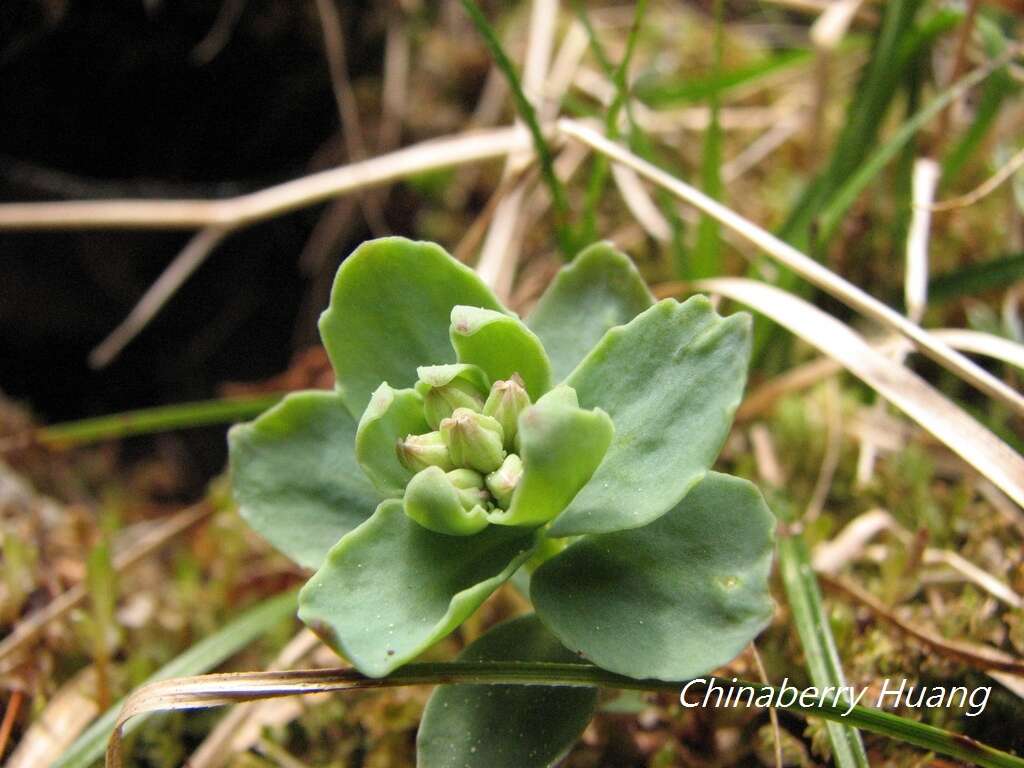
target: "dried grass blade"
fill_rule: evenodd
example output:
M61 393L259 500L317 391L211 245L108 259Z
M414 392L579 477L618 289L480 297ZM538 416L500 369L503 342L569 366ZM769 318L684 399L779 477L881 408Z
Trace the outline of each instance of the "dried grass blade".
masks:
M1024 459L991 432L918 376L874 349L857 333L833 317L796 296L757 281L739 278L722 278L697 282L698 289L718 293L754 308L836 360L933 435L1019 504L1024 506Z
M243 750L257 741L261 731L261 708L267 704L248 703L234 708L224 719L219 722L192 754L188 762L190 768L213 768L226 762L232 752ZM285 647L272 662L272 669L291 668L318 647L323 647L319 638L307 629L302 629Z
M34 717L32 724L22 736L15 750L4 768L33 768L52 765L58 756L76 739L98 712L99 708L94 695L96 688L96 669L90 666L84 669L59 688L41 712Z
M800 365L764 383L745 398L736 415L737 421L748 421L772 407L778 399L788 394L808 388L842 370L842 365L832 358L825 356ZM963 329L931 329L932 334L960 351L987 356L1015 366L1024 370L1024 345L988 333ZM873 346L885 355L891 354L897 344L910 348L910 343L900 337Z
M497 158L530 148L530 134L517 126L469 132L450 137L428 140L387 154L306 176L237 197L217 200L192 199L148 200L103 200L0 204L0 229L85 229L94 228L193 229L211 226L236 228L302 208L361 189L397 180L416 173Z
M782 240L682 181L577 121L563 118L557 122L561 132L590 146L596 151L632 168L644 177L717 220L740 236L821 289L865 315L907 337L925 354L987 394L1007 404L1017 414L1024 415L1024 395L1016 391L900 314Z

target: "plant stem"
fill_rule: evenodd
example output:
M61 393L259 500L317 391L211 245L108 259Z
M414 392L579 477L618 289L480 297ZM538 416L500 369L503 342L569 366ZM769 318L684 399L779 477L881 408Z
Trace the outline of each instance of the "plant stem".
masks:
M496 33L474 0L461 0L461 4L482 37L495 63L507 80L519 115L529 130L537 153L542 176L550 192L560 248L567 259L572 257L576 251L569 226L569 206L565 189L555 172L552 153L542 130L535 110L525 93L516 70L497 37Z
M165 708L192 709L305 693L418 685L453 684L494 684L572 686L594 686L631 690L679 693L686 681L639 680L615 674L591 665L574 663L474 662L410 663L387 678L369 678L352 669L323 669L214 675L164 682L151 695L144 687L130 697L108 745L108 766L120 764L119 728L131 716ZM927 750L970 762L986 768L1024 768L1024 759L996 749L968 737L871 708L856 706L846 716L847 706L821 701L811 704L802 704L798 695L793 704L783 707L788 710L840 722L902 741ZM709 677L705 679L727 688L754 688L755 697L771 693L777 697L779 689L758 683Z
M54 447L65 447L137 435L230 422L253 417L275 404L283 397L283 392L255 397L234 398L198 401L124 412L54 425L37 430L34 434L35 441Z

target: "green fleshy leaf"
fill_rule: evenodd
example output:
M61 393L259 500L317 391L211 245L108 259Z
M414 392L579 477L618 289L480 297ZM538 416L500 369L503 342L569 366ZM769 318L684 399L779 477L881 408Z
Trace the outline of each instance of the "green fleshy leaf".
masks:
M503 525L539 525L553 519L573 498L594 474L612 441L615 429L609 416L601 409L583 410L567 402L563 391L571 389L559 386L521 414L519 420L520 457L523 463L523 475L513 494L511 507L506 511L497 511L490 516L491 522Z
M329 553L323 565L301 591L299 617L365 675L380 678L414 658L455 629L529 557L535 544L535 532L492 525L474 536L450 536L429 531L404 515L401 501L383 501L371 518L342 539Z
M467 407L477 411L481 411L490 388L490 384L485 373L477 366L465 364L448 364L446 365L422 366L417 369L418 379L416 389L424 398L424 413L431 429L436 430L443 419L451 416L457 407Z
M462 503L458 490L446 473L438 467L430 467L416 474L407 487L403 500L403 507L407 516L429 530L446 535L465 536L477 533L489 525L484 509L479 502L468 509ZM477 475L471 470L459 470Z
M626 324L653 304L653 299L642 278L629 258L608 242L598 242L585 249L554 278L526 322L540 338L551 361L555 381L562 381L613 326Z
M228 434L231 475L234 495L245 521L277 548L303 566L317 568L332 545L367 519L380 501L380 496L368 480L356 460L354 452L355 424L339 394L334 392L308 391L289 395L254 421L233 427Z
M457 306L452 309L450 337L460 362L478 365L492 381L507 380L516 372L522 378L524 386L533 401L537 399L551 387L551 365L539 338L517 318L507 314L474 306Z
M615 437L598 471L553 524L551 534L557 536L602 533L643 526L668 511L697 484L714 461L726 437L744 388L750 351L750 317L743 312L721 319L704 296L696 296L681 304L670 299L657 303L627 325L611 330L566 380L576 390L582 408L600 407L609 413L615 426Z
M683 680L696 677L730 661L767 625L773 610L768 588L773 548L774 518L755 486L744 480L711 471L674 509L643 528L584 537L534 571L531 582L531 600L544 623L565 645L605 669L636 678Z
M555 764L572 747L594 714L597 702L597 688L547 686L441 685L435 689L425 710L417 736L417 765L421 768L544 768ZM499 624L466 648L458 657L460 661L509 661L566 663L577 662L578 658L565 649L543 626L534 614Z
M444 365L421 366L416 369L419 380L416 387L420 394L424 394L432 387L441 387L457 379L461 379L478 389L484 400L490 388L490 383L482 369L474 365L455 363Z
M417 366L456 362L447 335L452 307L462 304L504 311L497 299L472 270L456 261L436 244L389 236L361 244L342 264L335 279L329 307L321 316L319 326L324 345L335 371L338 387L351 413L358 418L369 402L372 393L383 380L397 388L411 387L415 383Z
M396 452L396 442L408 435L418 435L429 431L423 412L423 399L414 389L395 390L384 382L375 391L358 424L355 441L355 455L361 467L382 495L386 497L400 497L414 473L402 465Z

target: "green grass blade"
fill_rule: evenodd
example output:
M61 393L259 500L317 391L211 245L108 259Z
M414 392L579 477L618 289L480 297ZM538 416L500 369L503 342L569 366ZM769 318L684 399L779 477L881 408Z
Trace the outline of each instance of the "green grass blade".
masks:
M529 130L537 153L542 177L551 195L559 246L565 258L571 258L575 253L575 239L570 229L568 199L564 186L555 173L552 153L539 123L535 109L526 96L517 72L501 44L494 30L480 8L474 0L461 0L461 4L484 41L495 63L508 82L517 111Z
M819 586L811 564L810 554L802 533L795 531L779 538L778 549L781 578L787 595L787 600L804 652L805 662L812 681L816 687L845 685L841 662L822 602ZM870 768L860 734L852 722L830 720L826 724L835 763L842 768ZM792 523L794 519L785 500L780 499L773 507L783 524Z
M611 139L619 138L619 116L624 106L630 118L631 133L638 130L629 107L630 96L628 78L629 67L635 50L647 5L647 0L639 0L636 5L624 55L618 67L614 69L582 3L576 0L574 9L588 36L589 46L605 75L615 86L615 96L605 115L605 133ZM589 243L597 240L596 214L598 205L603 197L609 171L608 158L598 154L594 159L585 198L582 226L583 242Z
M35 439L42 443L54 446L78 445L145 434L231 422L254 417L276 403L284 396L281 392L257 397L234 398L200 401L143 409L64 423L42 428L36 431Z
M801 534L797 534L782 539L779 545L779 558L788 600L801 641L811 679L818 686L843 686L841 665L831 632L822 608L820 592L809 563L809 552ZM869 766L863 744L857 729L839 722L829 721L827 727L834 760L837 766Z
M883 117L893 100L903 75L902 67L892 65L899 60L900 50L906 35L912 28L917 11L922 4L921 0L896 0L885 5L885 14L874 48L847 113L846 123L836 145L828 172L831 186L835 186L858 166L876 140Z
M726 71L720 71L707 78L665 79L651 76L639 79L634 85L633 91L635 96L651 107L660 108L707 101L713 96L722 97L735 88L753 83L772 74L807 63L812 59L812 52L806 49L793 49L770 55L749 65Z
M701 181L702 191L713 199L721 200L723 191L721 174L722 156L722 134L720 120L721 94L717 89L709 97L709 123L704 139L701 170ZM702 215L698 223L696 245L692 255L692 263L689 277L695 280L722 274L720 224L707 215ZM713 77L720 77L722 67L724 36L724 0L714 0Z
M895 85L901 79L906 61L901 59L900 53L906 56L904 44L913 27L913 22L920 0L897 0L885 5L883 19L872 48L871 56L846 111L847 118L832 150L831 157L824 171L804 190L779 232L779 236L802 250L816 252L818 248L812 248L812 225L821 209L829 202L834 192L849 175L854 172L877 139L878 132L897 90ZM784 272L782 286L791 287L797 282L790 273Z
M202 674L214 668L289 617L294 616L296 609L296 589L263 602L249 609L217 632L205 638L162 667L144 682L148 683L180 676ZM122 699L104 712L58 759L50 768L88 768L102 757L123 702ZM126 734L140 726L146 720L145 715L133 719L123 727Z
M933 304L1004 288L1024 278L1024 253L1005 256L981 263L972 264L949 273L933 277L929 282L928 293L929 303Z
M886 4L882 27L872 50L872 61L881 61L878 65L871 64L865 72L873 72L880 81L872 83L866 73L848 106L848 123L838 138L827 168L805 187L778 232L779 237L800 249L820 257L827 242L819 225L818 216L832 201L846 179L864 163L864 157L878 141L877 133L898 90L894 85L907 76L908 69L919 62L937 38L957 25L963 17L963 11L940 9L916 26L912 22L918 5ZM755 329L753 358L770 370L776 370L779 363L786 363L790 343L778 341L778 329L774 324L759 322ZM781 269L777 285L806 294L807 289L788 269ZM866 122L859 116L869 111L875 116ZM863 140L862 130L870 131L870 140Z
M1005 65L1005 59L1000 59L995 63L966 75L934 98L900 126L894 135L867 158L839 188L821 214L819 227L822 241L827 241L836 230L846 212L875 177L899 152L918 130L933 118L954 99L970 88L982 82Z
M629 126L628 142L632 151L649 162L660 167L671 165L660 161L650 138L636 120L632 107L632 89L627 87L626 77L632 52L629 48L636 45L647 0L637 6L630 34L624 67L620 67L622 75L617 96L622 95ZM588 186L584 217L583 231L588 237L584 242L597 239L596 226L596 208L603 192L608 165L605 156L595 156L593 169ZM686 261L683 243L683 224L672 197L660 188L655 191L655 202L669 223L672 230L671 247L678 274L683 277ZM589 46L604 74L611 82L616 82L618 77L592 25L581 0L574 0L574 9L588 36ZM618 136L618 119L609 121L606 111L606 130L610 130L609 136ZM682 169L675 167L671 171L676 175L682 175Z

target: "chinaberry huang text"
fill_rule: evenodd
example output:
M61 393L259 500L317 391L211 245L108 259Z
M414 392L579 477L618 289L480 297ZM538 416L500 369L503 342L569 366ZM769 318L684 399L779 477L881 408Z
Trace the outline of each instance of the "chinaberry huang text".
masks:
M734 677L731 682L710 678L699 678L687 682L680 694L681 705L688 708L707 707L736 707L745 706L790 708L795 707L805 709L825 706L844 709L840 714L847 717L857 705L881 708L940 708L957 707L965 710L965 716L972 717L982 714L988 703L991 687L981 687L912 685L906 680L884 679L877 687L836 686L797 688L786 677L778 687L756 686L739 682ZM696 689L704 688L702 697Z

